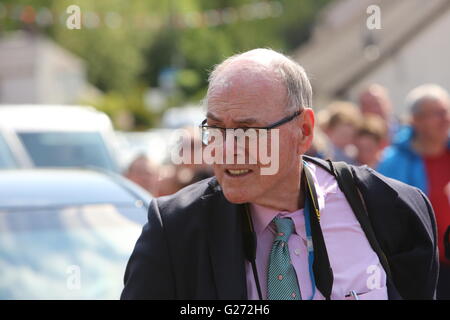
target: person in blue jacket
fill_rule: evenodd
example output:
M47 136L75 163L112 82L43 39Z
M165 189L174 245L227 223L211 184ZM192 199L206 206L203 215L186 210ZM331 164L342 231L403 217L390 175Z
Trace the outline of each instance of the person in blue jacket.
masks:
M435 212L438 230L438 243L440 254L441 269L437 293L438 298L450 299L450 242L445 235L450 233L450 141L449 137L450 121L450 98L448 93L441 87L434 85L423 85L411 91L407 98L407 104L411 113L411 125L402 129L395 137L392 145L385 150L377 169L381 174L398 180L421 189L429 198Z
M429 185L423 157L413 147L414 138L416 135L414 128L411 126L403 126L396 135L391 146L387 147L383 153L382 159L378 165L377 171L384 175L398 180L421 189L425 194L429 195ZM450 137L446 148L450 150Z

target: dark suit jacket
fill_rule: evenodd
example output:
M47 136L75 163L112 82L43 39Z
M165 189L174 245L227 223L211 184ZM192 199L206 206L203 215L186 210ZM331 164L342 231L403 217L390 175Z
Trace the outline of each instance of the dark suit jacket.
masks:
M243 206L230 203L226 199L214 177L186 187L173 195L152 200L148 215L148 222L144 227L128 263L124 279L125 285L121 299L247 299L245 261L241 221ZM436 229L434 217L430 204L425 195L417 189L397 181L385 177L366 167L353 167L357 182L366 202L371 221L379 242L389 260L396 291L405 299L433 299L435 292L438 266L436 242Z

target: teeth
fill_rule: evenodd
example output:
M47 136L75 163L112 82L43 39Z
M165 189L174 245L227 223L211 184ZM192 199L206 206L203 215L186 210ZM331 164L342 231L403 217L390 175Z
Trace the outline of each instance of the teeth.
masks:
M228 172L233 175L241 175L249 172L250 170L245 169L241 170L233 170L229 169Z

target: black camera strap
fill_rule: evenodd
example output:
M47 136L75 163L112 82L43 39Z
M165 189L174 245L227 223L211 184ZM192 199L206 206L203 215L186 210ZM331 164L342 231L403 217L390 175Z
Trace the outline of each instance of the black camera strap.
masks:
M248 204L243 205L245 209L245 213L241 215L242 217L242 221L244 228L244 251L247 259L251 264L255 282L258 293L259 300L263 300L262 297L262 293L257 271L256 260L257 240Z
M303 167L303 174L305 179L303 179L306 189L306 195L309 199L313 207L314 214L310 214L311 231L314 250L314 257L313 270L317 288L327 300L330 300L334 278L327 251L320 223L320 212L318 204L318 200L316 190L313 181L312 175L306 163Z

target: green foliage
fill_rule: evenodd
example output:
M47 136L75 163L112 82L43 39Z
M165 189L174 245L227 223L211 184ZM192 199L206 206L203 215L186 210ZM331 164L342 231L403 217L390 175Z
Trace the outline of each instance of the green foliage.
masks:
M283 9L281 16L252 19L245 13L245 6L255 4L258 0L97 0L0 0L2 6L32 6L36 12L41 8L46 7L57 16L53 24L48 27L39 28L35 25L26 25L18 19L0 19L0 32L22 28L46 33L61 45L82 58L86 63L89 81L95 86L105 92L105 96L95 105L115 118L126 110L131 112L138 127L157 125L157 116L148 111L144 106L142 95L146 88L158 86L161 71L171 67L179 71L176 76L177 89L169 93L167 106L179 105L202 98L206 90L208 73L213 66L232 54L258 47L268 47L286 52L293 50L307 39L318 10L332 0L279 0ZM78 5L84 15L94 12L101 18L98 27L90 28L83 25L81 30L70 30L66 28L64 18L69 17L65 9L70 5ZM203 24L193 27L184 25L183 17L208 12L213 13L226 8L237 17L232 23L207 26L203 17ZM112 11L122 16L119 27L111 28L105 22Z
M189 95L197 93L195 92L200 89L201 81L201 80L200 76L196 70L188 69L184 69L180 71L179 71L177 75L177 83L178 87Z
M98 13L103 17L110 12L119 12L123 18L119 28L109 28L103 23L96 28L91 29L84 27L79 30L70 30L64 27L55 28L54 36L59 43L82 57L87 62L89 78L97 87L103 90L114 90L124 92L130 90L136 85L140 72L145 64L141 51L153 37L153 32L149 30L141 30L136 28L133 18L138 17L140 12L151 11L153 2L143 1L131 1L127 2L116 0L111 1L67 0L53 2L58 11L63 11L68 5L75 4L80 6L84 12L92 11Z
M115 127L124 130L143 130L156 125L158 116L147 109L145 106L142 98L143 94L143 88L137 87L125 93L123 93L116 91L112 91L103 95L102 97L95 101L90 101L89 103L99 110L105 112L112 120Z

